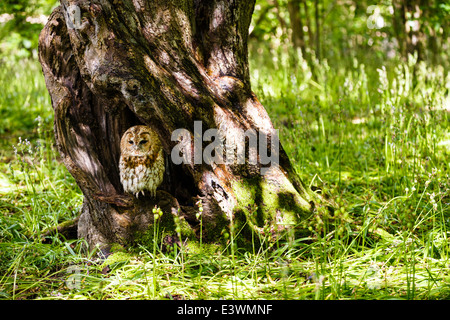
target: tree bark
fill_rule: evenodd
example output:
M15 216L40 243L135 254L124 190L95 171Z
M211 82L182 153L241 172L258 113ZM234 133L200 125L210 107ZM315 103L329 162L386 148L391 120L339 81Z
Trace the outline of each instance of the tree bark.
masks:
M308 5L306 1L307 0L303 0L302 2L303 4L305 15L306 27L307 25L308 31L308 38L309 48L314 48L314 37L312 32L310 16L309 17L309 12Z
M398 42L399 48L400 53L402 57L406 57L407 56L406 51L406 37L403 6L399 1L400 0L393 0L393 6L394 10L393 19L393 24L396 35L396 38Z
M393 1L394 13L394 26L399 44L400 51L404 59L408 60L408 54L414 54L416 51L418 60L425 60L425 53L424 51L426 38L420 18L422 14L421 5L421 1L419 0L410 1L400 0Z
M319 0L315 0L314 2L315 10L315 21L316 29L315 33L316 39L315 37L316 53L316 58L319 60L321 60L321 46L320 41L321 43L320 36L320 27L321 29L320 19L321 13L320 15Z
M260 174L265 165L261 160L261 151L272 151L269 143L265 150L259 149L257 164L246 159L245 164L192 162L176 165L171 160L171 151L180 143L171 139L174 130L182 128L187 130L192 140L196 142L194 121L201 121L203 132L214 127L227 142L244 130L253 130L270 138L269 142L276 141L273 126L267 113L251 90L247 52L248 30L255 1L210 0L206 1L78 0L61 0L61 5L54 10L40 36L39 55L55 115L55 138L64 163L79 185L85 197L78 224L78 236L85 238L91 247L107 248L112 243L128 244L153 224L152 210L156 205L163 211L169 226L174 226L173 221L181 221L187 236L192 229L198 233L199 222L196 216L201 202L204 241L218 241L223 231L232 226L244 235L253 232L276 234L305 220L317 207L320 201L317 195L305 187L295 172L284 150L280 146L278 165L273 165L265 176ZM139 124L145 124L155 129L160 136L166 156L166 171L163 183L155 198L144 197L135 198L124 193L120 182L118 164L120 153L119 145L122 134L130 127ZM195 143L188 146L195 153Z

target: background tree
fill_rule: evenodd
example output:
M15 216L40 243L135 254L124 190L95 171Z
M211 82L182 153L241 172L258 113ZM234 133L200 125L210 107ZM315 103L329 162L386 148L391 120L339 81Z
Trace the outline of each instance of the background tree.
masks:
M449 46L448 30L449 30L450 5L445 0L421 1L409 1L397 0L376 2L372 1L296 0L277 0L275 5L268 2L257 1L252 28L251 47L261 47L262 40L276 48L280 34L284 33L282 24L279 17L286 21L289 46L295 47L302 43L305 51L313 52L316 58L322 57L327 60L330 65L352 64L353 58L370 63L386 61L399 58L406 60L409 54L417 52L419 60L423 60L431 63L440 63L447 67L449 60L447 54ZM304 42L299 41L301 32L298 28L301 21ZM379 24L373 24L375 18Z

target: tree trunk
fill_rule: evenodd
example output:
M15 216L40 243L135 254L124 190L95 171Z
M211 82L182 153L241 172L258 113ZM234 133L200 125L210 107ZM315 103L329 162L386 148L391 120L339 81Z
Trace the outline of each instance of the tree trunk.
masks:
M310 16L309 17L309 12L308 5L306 0L304 0L302 1L303 5L305 14L305 17L306 25L308 29L308 38L309 48L314 48L314 37L312 32Z
M420 7L420 0L409 1L401 0L393 1L394 13L394 26L399 44L399 48L402 55L406 61L408 58L408 54L414 54L416 51L418 60L424 60L425 35L423 32L420 21L420 17L422 13Z
M394 10L393 19L393 24L396 35L396 38L398 42L400 52L402 57L406 57L407 56L406 51L406 38L404 16L403 6L401 2L398 0L393 0L393 6Z
M251 90L247 54L247 39L254 1L210 0L206 1L78 0L61 0L61 5L55 9L40 36L39 55L55 114L55 137L64 163L79 185L85 197L78 224L78 236L85 238L91 247L107 248L112 243L128 244L153 224L153 208L158 205L165 214L168 229L175 227L173 221L181 221L184 236L199 230L200 225L196 215L202 205L203 241L217 241L231 225L245 236L254 232L275 234L305 220L317 207L319 200L317 195L305 187L294 171L281 145L277 154L277 136L267 113ZM147 197L136 198L124 193L119 177L120 138L130 126L145 124L155 129L161 139L166 156L166 171L163 183L155 198ZM246 153L245 162L196 161L199 147L208 148L205 130L216 128L227 146L236 147L242 131L259 133L257 161L251 161L250 151ZM172 153L183 144L190 157L183 164L174 163ZM176 128L188 133L181 142L172 139ZM270 164L263 155L271 153ZM250 136L245 146L250 147Z
M316 31L315 35L316 35L315 43L316 47L316 58L319 60L321 60L321 49L320 40L320 15L321 17L319 5L319 0L315 0L314 2L315 10L315 17Z
M306 58L303 25L300 15L300 4L299 0L290 0L287 4L290 19L290 23L292 31L291 39L293 44L295 48L300 48L302 53L303 58Z

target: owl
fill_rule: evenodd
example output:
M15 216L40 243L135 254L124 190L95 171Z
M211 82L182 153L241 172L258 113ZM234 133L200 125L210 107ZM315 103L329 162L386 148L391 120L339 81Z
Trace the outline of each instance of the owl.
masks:
M123 186L125 192L133 194L138 198L140 192L144 195L144 191L148 190L153 198L156 194L156 190L162 182L165 169L163 151L160 139L155 131L144 125L138 125L130 128L122 135L120 146L120 158L119 162L120 180Z

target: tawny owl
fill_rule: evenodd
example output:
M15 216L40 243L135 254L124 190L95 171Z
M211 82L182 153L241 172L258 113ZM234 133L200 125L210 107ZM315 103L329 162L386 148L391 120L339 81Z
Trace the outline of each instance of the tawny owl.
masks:
M145 189L149 191L151 196L156 196L156 190L162 182L165 169L163 151L160 139L154 130L144 125L138 125L130 128L124 133L121 139L120 150L121 152L119 165L120 175L120 179L125 192L133 194L138 197L140 192L144 193Z

